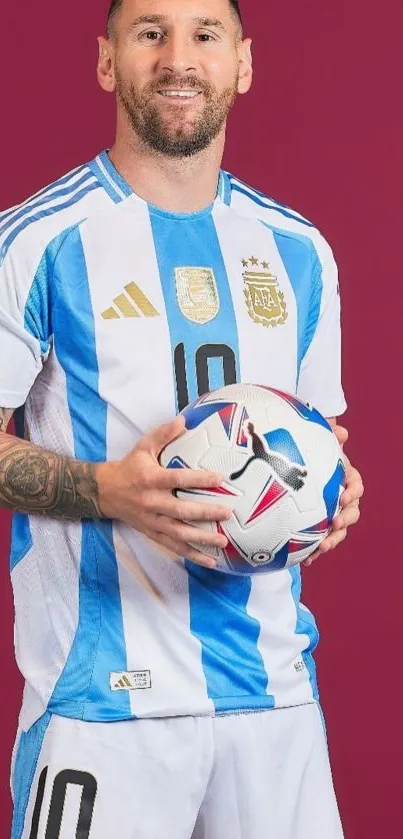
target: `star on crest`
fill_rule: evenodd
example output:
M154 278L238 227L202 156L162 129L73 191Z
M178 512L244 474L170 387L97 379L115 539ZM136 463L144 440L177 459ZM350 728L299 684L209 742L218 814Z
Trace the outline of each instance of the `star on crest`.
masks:
M268 261L264 260L259 261L259 259L253 256L249 259L242 259L241 261L243 268L247 269L250 265L250 267L256 266L257 267L261 266L265 271L270 271L270 264Z

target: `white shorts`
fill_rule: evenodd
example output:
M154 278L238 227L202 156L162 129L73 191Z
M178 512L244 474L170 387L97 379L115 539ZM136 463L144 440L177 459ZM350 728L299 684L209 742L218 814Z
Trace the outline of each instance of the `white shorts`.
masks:
M343 834L334 792L324 731L319 707L313 704L288 709L212 718L173 718L104 723L92 723L45 715L29 733L19 735L13 772L14 816L12 839L193 839L342 839Z

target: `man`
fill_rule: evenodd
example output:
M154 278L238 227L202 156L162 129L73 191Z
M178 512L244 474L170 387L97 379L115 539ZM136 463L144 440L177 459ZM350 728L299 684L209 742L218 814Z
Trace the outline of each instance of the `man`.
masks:
M312 653L318 640L314 619L300 603L300 569L251 579L231 577L215 571L214 546L225 546L226 538L194 527L191 522L226 520L227 507L178 501L174 489L221 485L221 475L161 468L158 458L163 447L183 431L183 419L171 419L208 384L210 389L240 380L277 386L315 404L334 423L345 407L340 381L339 303L336 268L328 245L310 223L220 170L227 115L237 95L248 92L252 77L250 41L243 38L238 5L234 0L113 0L108 19L108 38L100 38L98 77L102 88L117 94L117 133L114 147L0 217L1 276L0 289L0 504L14 510L11 562L16 611L16 652L26 684L12 771L14 814L12 839L56 839L60 837L142 839L264 839L336 839L342 835L322 727ZM357 519L362 486L359 474L349 465L343 510L321 552L334 548ZM247 299L247 284L256 266L272 286L271 300L259 311ZM15 408L25 405L25 441L4 433Z

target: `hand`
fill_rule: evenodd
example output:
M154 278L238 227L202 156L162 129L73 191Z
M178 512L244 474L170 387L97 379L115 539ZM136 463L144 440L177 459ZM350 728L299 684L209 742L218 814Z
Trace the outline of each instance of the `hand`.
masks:
M159 464L159 456L164 447L182 434L185 427L183 417L177 417L174 421L157 429L143 438L129 454L120 461L99 464L97 472L99 487L99 501L102 514L107 518L120 520L174 554L177 558L184 557L200 565L214 569L218 563L208 552L209 547L225 548L228 542L225 536L195 527L184 522L224 521L231 517L231 510L225 506L182 500L175 497L174 492L179 489L216 488L222 484L223 476L202 470L180 469L166 469ZM195 543L205 549L200 551L190 545Z
M315 553L307 560L302 564L308 568L316 559L334 549L347 538L348 528L358 522L360 517L360 500L364 492L364 488L361 476L357 470L351 464L345 455L344 460L346 472L346 487L340 499L341 510L339 514L333 521L331 531ZM346 429L340 426L335 426L333 430L337 437L342 448L348 439L348 433Z

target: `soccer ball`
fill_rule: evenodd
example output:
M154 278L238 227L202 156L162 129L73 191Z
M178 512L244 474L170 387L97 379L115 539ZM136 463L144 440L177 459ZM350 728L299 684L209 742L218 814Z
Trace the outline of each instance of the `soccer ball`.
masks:
M340 497L346 482L342 450L330 425L317 410L292 395L267 387L241 384L224 387L201 397L183 411L187 428L184 434L165 448L160 457L161 464L168 468L186 468L210 470L224 475L224 481L218 489L177 491L178 497L205 503L218 502L232 508L232 517L227 522L197 523L200 527L224 533L229 541L225 549L213 548L208 551L217 558L219 571L237 575L247 575L273 572L288 568L304 561L317 549L329 531L332 520L338 512Z

